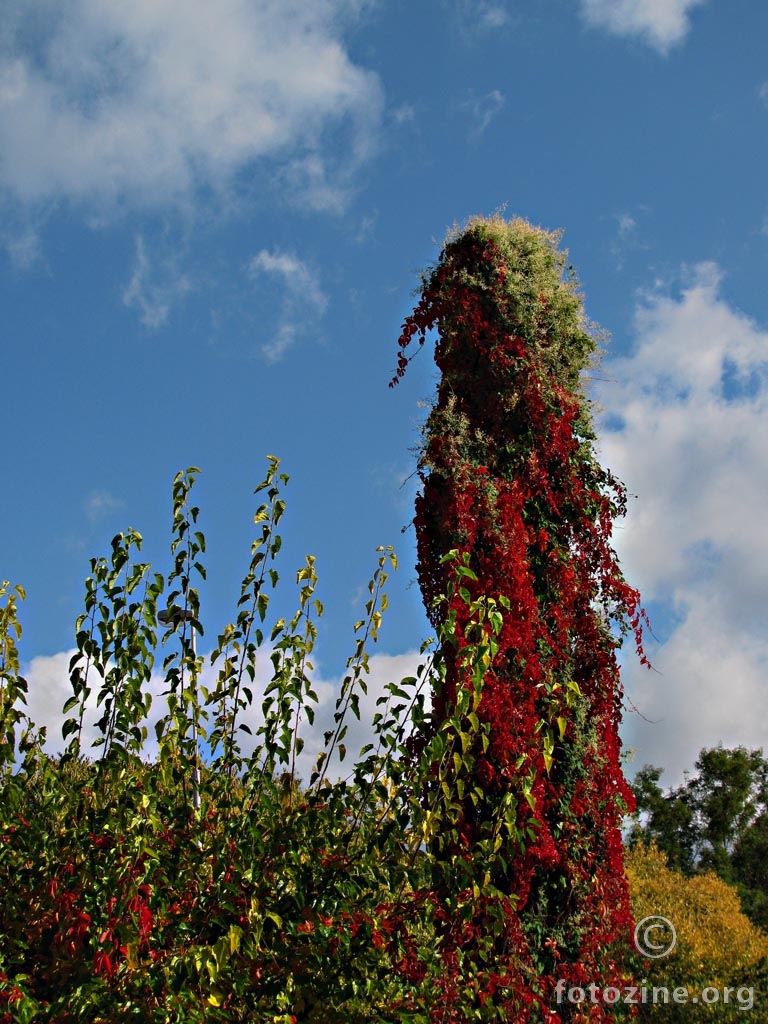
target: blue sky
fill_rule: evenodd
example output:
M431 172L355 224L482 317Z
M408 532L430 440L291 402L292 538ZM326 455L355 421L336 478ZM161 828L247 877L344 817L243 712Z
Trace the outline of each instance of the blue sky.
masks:
M448 226L501 207L549 228L560 228L585 289L587 311L613 338L594 387L603 417L600 451L634 496L616 543L629 577L642 588L653 619L652 674L627 661L624 680L634 706L623 730L637 762L664 765L673 783L705 744L765 744L768 540L764 428L768 355L768 57L768 7L750 0L444 0L418 4L369 0L224 0L160 0L130 4L106 0L8 0L0 29L0 268L4 472L0 504L0 576L26 586L23 647L34 715L57 730L66 661L90 557L107 552L111 535L131 525L143 532L147 558L165 564L172 475L189 464L203 468L197 493L209 547L203 617L210 635L231 618L251 539L252 491L271 452L290 475L282 572L287 582L307 552L316 555L326 616L315 664L326 704L343 669L378 544L394 544L402 561L373 669L374 691L387 675L409 670L427 628L414 580L414 536L408 525L415 489L412 451L436 377L426 351L396 390L388 390L400 323L412 306L418 271L436 257Z

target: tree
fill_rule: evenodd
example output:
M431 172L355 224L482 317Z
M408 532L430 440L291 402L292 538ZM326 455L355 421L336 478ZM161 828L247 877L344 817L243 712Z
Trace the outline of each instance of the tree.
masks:
M630 926L630 911L623 870L620 822L633 799L619 766L621 694L616 652L626 631L633 633L643 659L639 593L625 582L611 546L612 522L626 507L624 488L597 460L590 407L582 382L597 350L566 253L558 248L559 237L520 220L476 219L449 237L436 265L424 276L419 303L403 325L396 380L405 373L411 346L436 329L435 358L440 374L437 396L426 423L419 467L423 487L416 504L419 582L431 621L442 634L443 675L435 688L430 727L421 740L433 742L433 785L457 793L453 809L431 842L431 853L450 878L436 887L449 904L458 865L470 865L465 885L474 885L475 901L462 926L446 923L443 946L464 951L476 945L476 970L486 965L486 990L480 996L517 1020L547 1009L555 976L575 984L621 973L604 954Z
M768 812L764 809L743 831L736 839L731 860L734 877L738 884L744 911L753 922L768 931Z
M690 801L701 836L698 854L698 866L704 870L711 869L728 881L731 874L732 856L737 839L757 817L759 808L765 808L768 800L768 766L760 750L749 751L742 746L729 750L719 746L701 752L696 764L697 773L687 786Z
M636 976L639 985L645 987L647 1001L640 1014L664 1024L710 1021L740 1021L747 1010L763 1004L768 988L768 936L752 924L742 912L737 890L709 870L691 877L669 866L665 854L651 841L650 845L636 844L627 855L626 864L634 916L638 922L660 915L675 928L674 945L671 932L662 921L659 932L651 933L651 941L661 950L671 946L668 954L638 960ZM671 994L683 988L687 994L685 1001L676 1002ZM660 990L653 1000L653 988Z
M636 812L629 837L630 844L655 842L668 858L670 865L690 874L712 870L724 881L738 885L745 910L754 922L764 927L768 924L768 878L765 867L768 850L768 764L761 750L749 750L743 747L725 748L721 745L700 751L692 777L664 793L659 784L662 770L646 764L637 774L633 786L636 803Z
M697 843L696 830L694 826L694 813L689 801L677 790L664 795L659 783L663 769L646 764L638 771L632 784L636 805L635 817L629 837L630 845L634 845L641 836L646 845L653 841L664 854L673 867L688 872L694 869Z

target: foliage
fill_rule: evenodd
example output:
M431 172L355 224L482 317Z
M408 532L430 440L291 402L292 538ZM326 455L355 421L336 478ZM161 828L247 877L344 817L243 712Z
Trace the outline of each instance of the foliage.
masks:
M737 891L710 871L690 877L668 866L665 854L653 842L648 846L638 844L627 854L626 865L634 914L638 922L659 913L674 925L677 941L670 953L638 964L637 978L650 995L639 1016L660 1022L735 1021L743 1019L745 1009L764 1004L768 991L768 937L753 925L742 912ZM690 998L684 1003L675 1003L670 994L681 987L687 989ZM671 997L666 1003L661 992L653 1005L651 995L653 987L667 990ZM725 1001L725 989L730 988L729 1001Z
M661 769L646 764L637 774L633 786L637 808L629 838L630 844L655 842L668 858L670 865L690 874L711 870L725 881L738 885L744 909L752 921L764 928L768 925L768 765L761 750L750 751L743 747L728 749L720 746L700 751L693 776L664 794L659 784Z
M0 883L6 896L0 911L0 1021L70 1022L124 1019L164 1022L263 1020L276 1022L453 1021L476 1019L477 987L460 954L440 948L449 902L435 903L435 868L424 849L433 833L443 832L455 796L446 786L423 799L436 748L429 744L421 764L406 755L407 732L424 724L423 689L444 671L439 653L427 650L417 676L386 687L373 723L375 743L364 750L346 778L329 778L340 770L349 715L358 716L369 670L368 645L376 642L387 601L385 584L396 557L380 549L365 608L324 748L308 781L299 777L300 723L314 718L311 657L322 607L315 595L317 580L312 557L296 573L298 607L292 619L271 615L287 479L271 456L267 476L257 489L267 497L253 518L258 529L233 621L220 630L210 659L218 675L205 687L194 638L203 634L197 585L204 577L205 540L191 496L197 469L178 474L173 486L172 569L167 578L136 558L143 540L135 530L114 537L110 557L92 560L70 668L71 694L65 705L64 754L51 758L23 711L26 684L19 674L17 602L22 591L2 589L2 788L0 792ZM466 658L473 661L478 687L490 656L487 644L471 642L487 619L484 601L468 609ZM156 725L157 755L145 759L152 679L161 664L166 692ZM461 864L451 882L456 931L466 927L468 865ZM445 759L455 758L472 721L469 713L455 718L463 732L441 744ZM97 739L88 747L85 722L95 706Z
M299 607L291 622L279 619L266 629L270 592L279 579L273 563L282 543L275 529L285 506L278 489L288 481L271 458L268 476L258 489L268 496L254 518L260 529L241 590L236 621L223 628L211 659L221 665L213 689L203 688L193 635L202 633L195 580L204 578L205 537L196 527L198 511L189 500L195 469L179 475L174 482L174 567L167 580L132 558L142 545L135 530L114 538L110 559L93 559L71 667L72 696L65 706L65 754L58 761L46 756L23 728L16 752L26 685L18 674L16 597L24 595L3 589L2 636L3 775L0 868L5 899L1 917L0 1003L8 1020L110 1020L125 1017L144 1021L289 1020L303 1007L302 1020L353 1020L358 1004L373 1008L387 993L393 938L376 943L398 885L405 885L398 843L377 843L380 859L359 857L380 822L378 799L383 758L369 758L369 773L360 768L353 787L319 781L303 794L294 783L300 740L296 726L299 708L309 716L314 695L307 675L321 605L313 596L316 580L311 558L298 573ZM142 762L155 653L164 650L166 712L157 723L158 757L151 763ZM245 716L254 699L257 657L273 665L253 749L244 754L239 739L251 731ZM375 641L390 553L380 554L366 620L358 626ZM368 664L360 641L346 685L346 700L355 703ZM95 702L100 714L95 750L83 749L85 710ZM161 640L157 632L159 600L165 593L167 630ZM211 753L205 767L197 759L201 740ZM394 733L381 728L381 737L395 745ZM392 996L393 1006L403 999L402 985Z
M435 359L441 375L436 399L426 423L419 467L423 488L416 505L419 583L434 627L441 632L445 673L434 689L430 739L438 740L429 792L443 786L457 794L445 831L433 833L430 850L436 861L453 871L459 862L485 871L485 884L476 883L467 929L446 933L445 946L472 958L481 997L511 1019L526 1004L546 1016L556 976L572 984L620 979L622 967L608 953L629 928L630 911L622 864L621 819L633 800L619 766L621 695L616 653L626 632L633 633L641 659L643 614L637 592L625 582L610 543L613 519L625 512L625 489L597 462L589 404L583 395L583 375L597 351L566 254L558 248L559 238L521 220L477 219L449 238L435 267L424 276L419 302L404 323L395 383L405 373L411 346L436 329ZM488 646L481 672L465 649L473 641ZM467 619L478 603L487 610L477 635ZM447 760L440 744L459 735L462 749ZM452 890L448 880L437 891L448 909ZM495 989L500 964L504 966L505 992ZM453 573L461 575L461 585L447 596ZM603 1008L593 1008L593 1019L602 1019Z
M0 606L0 774L0 780L9 770L9 766L15 758L17 749L21 753L28 753L35 743L34 731L22 705L26 705L27 681L21 676L17 643L21 636L21 629L18 619L18 601L25 598L24 589L20 586L10 587L9 581L1 581L0 586Z
M626 508L623 488L597 461L581 376L596 348L556 236L499 218L475 222L449 239L401 336L400 376L410 340L438 327L439 396L426 425L416 517L419 579L436 633L415 676L386 686L373 721L374 740L341 778L349 716L358 716L387 599L384 585L397 560L390 549L381 549L324 746L308 779L300 774L304 723L313 723L312 655L322 614L312 556L296 572L295 614L275 612L286 476L271 455L254 521L257 530L232 621L219 630L211 653L212 683L195 644L203 634L201 595L206 544L192 496L197 469L179 473L173 483L172 568L166 576L139 559L143 538L133 529L115 536L109 557L92 560L71 665L62 757L51 758L26 714L18 651L18 589L0 591L0 881L0 1022L142 1021L163 1024L227 1021L310 1022L558 1022L606 1019L606 1007L561 1007L554 1000L554 981L612 983L626 976L621 937L631 924L618 823L632 798L619 769L620 689L615 651L629 630L642 656L640 599L623 579L610 544L612 520ZM97 738L89 747L87 721L95 707ZM164 686L159 714L151 696L160 675ZM158 753L147 757L152 715Z

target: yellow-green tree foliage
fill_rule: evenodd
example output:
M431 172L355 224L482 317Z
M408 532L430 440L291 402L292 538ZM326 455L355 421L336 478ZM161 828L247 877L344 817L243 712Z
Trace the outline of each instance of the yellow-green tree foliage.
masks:
M691 877L669 867L665 855L656 847L639 844L627 853L626 868L634 917L637 922L659 915L671 922L676 932L676 942L669 955L642 959L636 981L646 987L645 1001L638 1017L659 1022L744 1021L747 1008L754 1010L753 1019L768 1020L768 936L749 921L742 911L737 891L711 872ZM673 991L687 988L686 1003L674 1001ZM666 1003L660 990L654 1003L653 987L668 990L670 1000ZM663 941L663 931L652 933L659 946Z

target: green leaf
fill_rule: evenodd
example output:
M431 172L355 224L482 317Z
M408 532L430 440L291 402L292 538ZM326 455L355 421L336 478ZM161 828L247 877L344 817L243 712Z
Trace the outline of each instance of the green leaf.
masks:
M243 934L243 929L239 926L231 923L229 931L230 954L233 955L240 950L241 938Z

